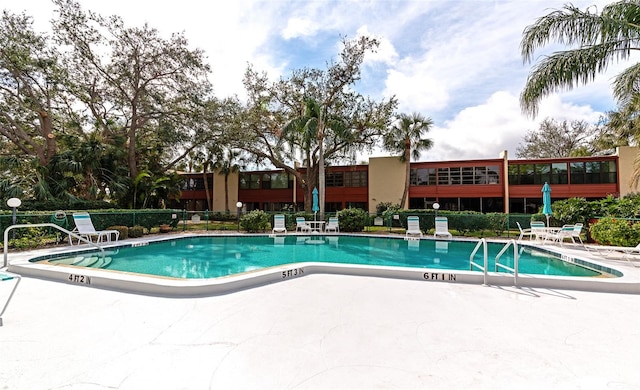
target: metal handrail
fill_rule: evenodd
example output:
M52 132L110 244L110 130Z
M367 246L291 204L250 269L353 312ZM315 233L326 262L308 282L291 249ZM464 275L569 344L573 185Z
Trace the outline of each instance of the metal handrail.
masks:
M70 236L78 239L78 241L82 241L98 248L101 252L102 259L105 255L104 249L99 245L73 232L52 223L41 223L39 224L20 224L12 225L6 228L4 232L4 264L3 268L7 268L8 258L8 234L10 230L17 228L49 227L55 228Z
M470 270L473 270L474 266L482 270L484 275L484 280L483 285L485 286L489 285L487 284L488 252L487 244L485 238L480 239L470 256ZM482 245L484 250L483 252L484 262L484 266L481 266L472 260L479 249Z
M497 255L495 259L495 271L498 272L498 268L502 268L507 270L513 272L514 276L514 286L518 286L518 261L519 263L518 245L515 240L510 240L501 250ZM514 267L512 268L505 265L499 264L499 259L506 251L511 244L513 246L514 256Z

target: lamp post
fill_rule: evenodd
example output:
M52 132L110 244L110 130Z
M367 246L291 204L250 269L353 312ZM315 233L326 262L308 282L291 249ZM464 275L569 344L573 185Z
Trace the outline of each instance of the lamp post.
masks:
M236 203L237 211L237 219L238 233L240 230L240 215L243 204L243 203L239 201Z
M17 209L21 204L21 200L17 198L11 198L7 200L7 205L12 208L12 225L15 225L17 221ZM15 238L15 232L16 231L12 232L12 238Z
M435 211L435 216L437 219L437 214L440 207L439 203L436 202L432 204L434 205L432 206Z

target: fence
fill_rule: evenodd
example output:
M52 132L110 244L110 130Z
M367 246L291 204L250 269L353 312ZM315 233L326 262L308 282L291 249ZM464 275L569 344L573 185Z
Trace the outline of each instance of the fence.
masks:
M92 222L97 230L103 230L115 226L131 227L140 226L154 232L162 225L167 225L175 231L201 230L208 231L240 231L239 219L243 213L229 212L190 211L171 209L161 210L103 210L90 212ZM476 213L468 213L440 211L438 215L448 217L449 229L460 235L471 235L511 237L518 234L517 221L524 228L529 226L532 215L528 214ZM436 213L432 211L401 210L392 214L365 214L364 232L375 232L403 233L406 228L406 218L410 215L419 217L421 230L428 232L433 230ZM28 211L16 214L16 224L32 224L53 222L55 212ZM289 213L285 212L271 212L270 215L285 214L287 226L293 226L296 217L301 216L309 220L320 219L320 215L308 212ZM4 230L13 223L11 212L0 212L0 229ZM72 212L67 212L62 222L58 221L59 225L73 230L74 226ZM37 234L23 229L17 229L13 238ZM48 234L55 235L50 229L41 229L39 234L44 235ZM337 213L325 213L324 221Z

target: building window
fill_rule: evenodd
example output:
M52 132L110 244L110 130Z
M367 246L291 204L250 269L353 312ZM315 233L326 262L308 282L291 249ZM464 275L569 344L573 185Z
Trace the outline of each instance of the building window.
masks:
M551 164L534 164L534 184L543 184L546 182L550 182Z
M474 184L474 168L472 167L462 167L461 170L462 184Z
M416 169L410 169L410 185L414 186L421 185L436 185L436 168L418 168Z
M439 185L455 185L459 184L468 185L472 185L499 184L499 166L480 166L476 167L460 167L438 168L436 177L436 168L422 168L412 170L410 179L412 185L433 185L437 183Z
M281 172L283 173L272 173L270 178L271 180L271 189L285 189L289 188L289 174L285 172Z
M261 180L260 179L260 174L252 174L250 175L249 188L252 189L260 189Z
M539 181L541 173L545 169L538 169L536 177L536 169L534 164L512 164L508 166L509 183L513 185L525 185L536 184L536 180Z
M616 165L614 161L589 161L587 162L572 162L570 165L570 178L571 184L597 184L602 183L611 184L617 182Z
M262 182L261 185L262 190L263 189L270 189L271 187L271 176L269 173L265 173L261 175Z
M344 179L343 172L329 172L325 174L325 185L328 187L343 187L344 185Z
M366 171L353 171L351 172L344 172L344 185L347 187L368 187L368 177Z
M551 179L550 184L568 184L568 174L567 163L551 163Z
M499 184L500 182L500 171L498 166L487 166L486 169L487 179L487 183L485 184Z
M449 175L449 168L438 168L437 174L438 176L438 185L446 185L450 184Z
M293 182L289 174L285 172L281 172L277 173L240 173L239 178L239 189L281 189L292 188Z
M189 189L192 190L204 190L205 188L204 183L204 179L202 178L192 178L190 179L189 180Z

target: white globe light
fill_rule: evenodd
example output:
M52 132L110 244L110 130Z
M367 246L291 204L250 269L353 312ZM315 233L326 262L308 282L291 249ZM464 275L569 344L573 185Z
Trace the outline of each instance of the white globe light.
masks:
M438 210L440 207L439 202L438 204L437 202L433 204L433 209Z
M21 204L21 200L17 198L11 198L7 200L7 205L12 208L16 208L20 206Z
M241 208L243 204L242 202L238 201L236 204L237 208Z

